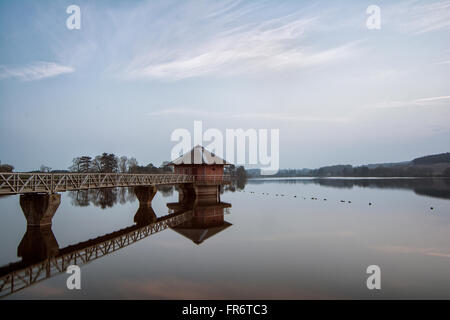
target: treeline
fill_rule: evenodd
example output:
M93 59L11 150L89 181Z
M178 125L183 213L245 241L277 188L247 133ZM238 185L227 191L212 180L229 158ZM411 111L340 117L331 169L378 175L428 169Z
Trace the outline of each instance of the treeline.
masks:
M433 176L433 169L425 167L409 166L401 166L385 167L381 166L373 168L370 168L366 166L353 167L351 166L344 166L340 171L335 169L330 172L325 168L320 168L312 171L312 175L317 176L333 176L356 177L428 177Z
M13 172L14 168L15 167L9 164L2 164L0 160L0 172Z
M436 175L431 167L410 165L406 166L395 166L387 167L381 166L373 168L369 168L368 166L362 166L354 167L350 165L338 165L334 166L329 166L316 169L283 169L271 177L428 177L437 176L450 177L450 167L446 169L440 174ZM259 171L252 170L251 172L248 172L249 176L254 177L262 177Z
M87 172L104 173L169 173L173 171L168 165L167 167L168 162L164 162L160 167L156 167L151 163L145 166L140 166L134 157L129 158L125 156L118 157L112 153L104 153L93 158L89 156L84 156L76 157L72 160L72 164L69 168L70 172L89 173Z

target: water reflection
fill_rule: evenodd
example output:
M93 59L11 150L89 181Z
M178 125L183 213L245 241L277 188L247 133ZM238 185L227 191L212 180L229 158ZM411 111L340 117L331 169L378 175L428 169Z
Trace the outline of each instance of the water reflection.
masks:
M45 298L46 287L56 291L56 298L172 298L255 299L343 298L372 299L374 294L366 289L366 267L371 264L379 264L383 271L383 289L376 298L448 298L450 285L449 267L450 201L420 197L415 194L435 195L448 200L449 179L269 179L248 181L246 193L227 193L225 197L234 205L234 215L225 214L230 206L214 196L195 198L189 189L177 188L178 199L161 200L152 188L117 190L117 207L108 211L107 220L99 208L71 208L66 194L55 216L54 235L50 226L23 229L23 216L16 217L8 213L17 211L17 198L4 198L3 225L16 226L5 228L2 251L6 253L3 263L14 260L16 248L20 260L0 268L0 297L43 280L45 284L31 288L11 298ZM133 248L97 262L82 270L89 278L80 294L65 289L65 275L46 280L64 271L68 264L82 265L133 244ZM52 215L58 199L46 202L45 210L23 204L26 210L33 211L41 224ZM121 193L138 201L139 204L119 206ZM311 196L325 198L329 201L309 201ZM351 199L352 203L341 204L338 199ZM21 230L17 239L11 230ZM30 214L26 221L35 221ZM374 201L374 205L368 206L368 201ZM159 232L157 237L149 236Z
M359 179L337 178L285 178L275 179L255 179L249 180L250 184L278 183L287 184L315 184L326 187L339 188L345 188L350 189L354 187L389 189L406 189L414 191L415 194L446 199L450 199L450 179L444 178L363 178Z
M182 210L192 210L192 218L183 223L172 227L172 229L193 242L198 245L213 236L231 226L231 223L224 220L224 213L229 211L227 209L231 207L231 204L223 202L218 199L213 197L191 198L184 197L180 194L179 202L167 204L168 208L175 212Z
M121 188L110 188L94 189L73 191L69 191L68 194L72 201L71 202L74 206L85 207L92 205L104 209L111 208L118 203L123 204L136 201L135 187L123 187ZM172 196L175 188L174 186L166 185L157 186L157 190L161 193L163 197L168 197Z
M51 217L48 224L34 225L29 225L17 249L17 254L22 260L0 267L0 297L7 296L65 271L68 265L74 264L82 265L128 246L153 234L170 228L198 244L232 225L224 220L225 208L230 208L231 204L220 202L220 195L199 198L191 193L180 192L179 201L175 203L168 203L169 214L158 218L152 207L152 201L157 192L157 187L149 187L123 188L128 190L122 193L119 189L96 190L85 192L73 192L71 197L78 205L83 206L90 204L108 203L108 207L115 204L120 194L125 195L133 194L134 199L138 199L139 206L134 216L134 225L63 248L59 248L58 242L52 230ZM57 209L49 205L51 196L42 196L36 201L32 201L29 195L22 195L21 204L25 214L32 207L33 215L49 211L49 207ZM173 192L173 188L165 188L163 192L167 194ZM32 221L27 217L28 222Z

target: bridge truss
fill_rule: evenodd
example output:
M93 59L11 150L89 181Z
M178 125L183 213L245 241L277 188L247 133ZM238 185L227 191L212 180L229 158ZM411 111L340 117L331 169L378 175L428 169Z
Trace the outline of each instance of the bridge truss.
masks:
M0 195L32 193L52 193L76 190L80 190L117 187L128 187L190 183L195 182L195 176L182 174L127 174L105 173L0 173Z

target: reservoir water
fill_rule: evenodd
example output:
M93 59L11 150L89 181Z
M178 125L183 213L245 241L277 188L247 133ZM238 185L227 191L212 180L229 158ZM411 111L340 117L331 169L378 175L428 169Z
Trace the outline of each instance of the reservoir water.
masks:
M1 298L6 299L407 299L450 299L450 179L311 179L288 179L248 180L244 187L224 190L220 197L224 205L214 211L213 223L202 221L194 223L187 218L183 222L141 238L87 263L81 263L81 290L68 290L66 284L69 275L62 271L26 286L11 293L4 279L18 268L14 266L26 267L24 249L25 243L34 248L50 248L56 252L69 252L80 243L91 245L97 243L93 239L108 240L118 235L117 231L136 228L136 216L148 214L163 218L175 210L167 203L178 203L178 191L174 188L162 188L153 199L151 208L143 213L131 189L93 190L90 194L62 193L61 203L54 217L51 230L44 234L27 234L26 221L17 196L0 197L0 274ZM369 276L366 271L369 265L378 265L381 271L381 290L368 290L366 283Z

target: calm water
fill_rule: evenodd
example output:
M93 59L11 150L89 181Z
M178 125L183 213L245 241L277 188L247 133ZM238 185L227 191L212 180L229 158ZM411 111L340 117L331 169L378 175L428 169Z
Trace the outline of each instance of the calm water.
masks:
M89 298L138 299L316 299L443 298L450 299L450 179L289 179L283 180L269 179L255 181L249 180L244 189L235 192L225 191L221 196L221 201L233 205L224 216L224 226L191 233L182 228L166 229L81 266L82 289L70 291L65 287L68 274L61 273L5 297L3 299L70 299ZM131 193L94 195L88 198L67 193L62 194L62 201L53 219L52 231L60 249L132 226L140 204ZM0 197L0 267L20 261L17 249L26 231L26 221L19 204L19 196ZM151 204L157 217L168 215L168 202L178 202L178 191L165 190L157 193ZM381 290L369 291L366 286L366 267L373 264L381 267Z

